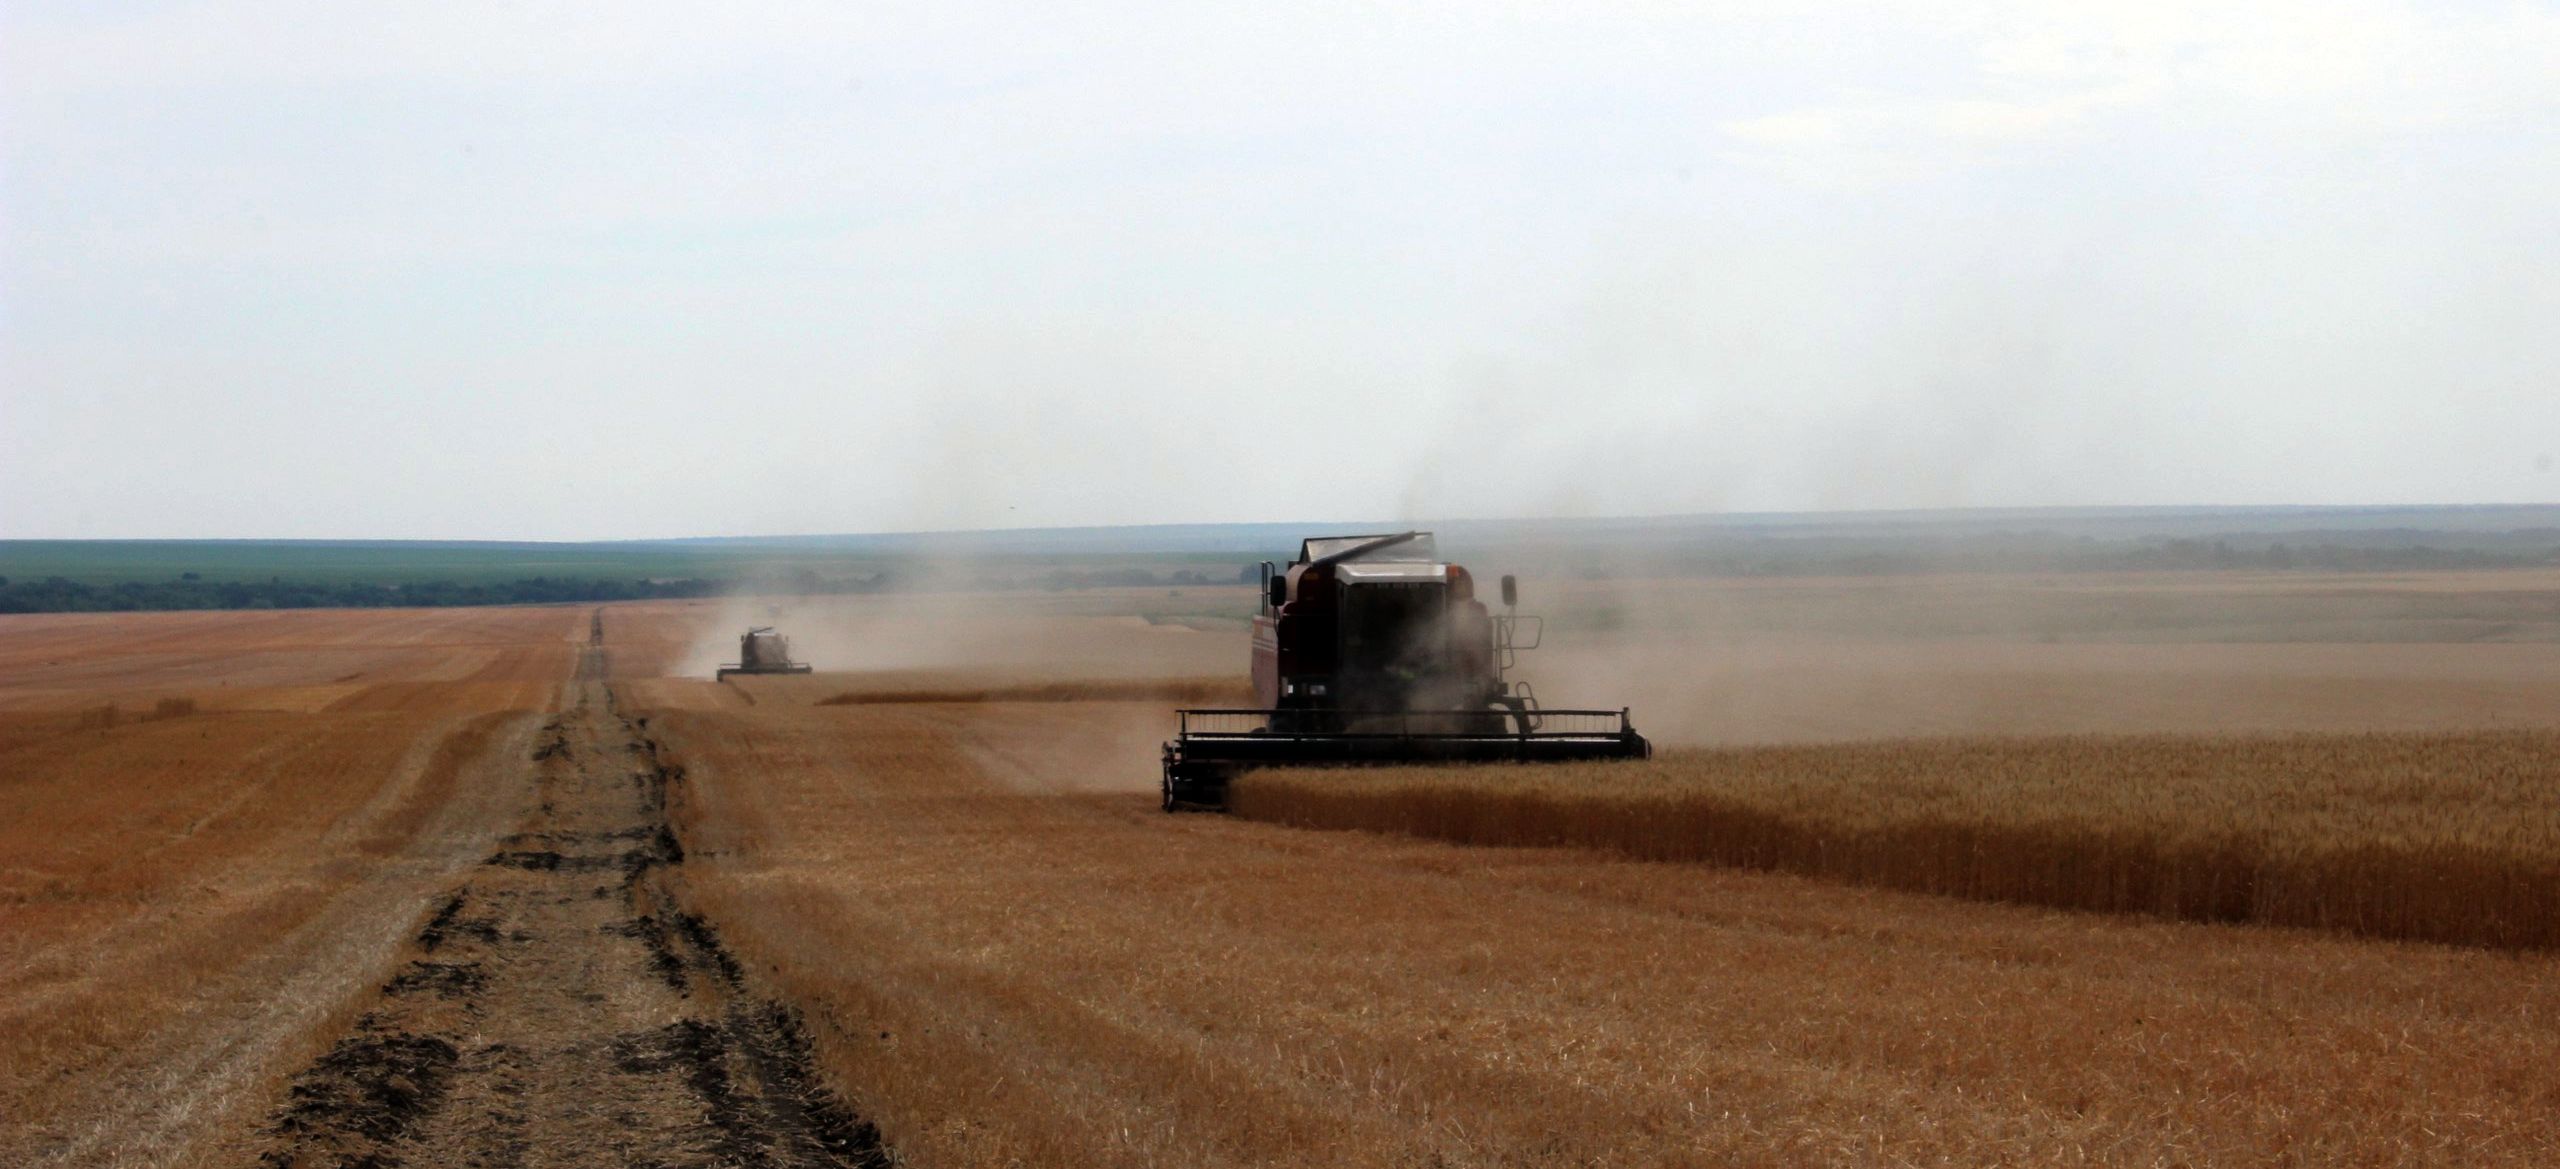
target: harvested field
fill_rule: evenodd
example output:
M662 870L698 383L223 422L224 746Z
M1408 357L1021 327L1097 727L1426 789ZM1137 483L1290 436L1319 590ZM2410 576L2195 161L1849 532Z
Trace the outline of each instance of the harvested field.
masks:
M583 641L584 609L486 609L17 615L0 622L0 712L84 709L112 703L124 710L147 709L161 698L185 697L207 710L291 711L425 709L517 710L544 707L573 666L575 638Z
M681 849L665 817L667 770L629 720L613 713L587 611L298 614L290 622L199 613L137 621L129 644L112 625L73 624L93 706L62 710L60 681L70 653L62 621L34 621L23 644L0 621L0 662L19 656L1 683L28 682L0 719L0 827L9 859L0 879L0 1160L13 1165L402 1165L747 1163L810 1167L880 1164L878 1139L815 1073L801 1016L756 992L745 966L681 900ZM308 678L361 658L379 670L335 701L313 703ZM151 695L180 678L217 703Z
M565 710L545 724L532 814L448 894L354 1023L298 1075L254 1143L260 1164L280 1169L371 1164L475 1166L493 1163L735 1164L811 1169L886 1165L877 1130L855 1117L814 1072L805 1026L796 1010L760 997L714 927L684 907L672 872L686 859L666 817L670 791L684 780L632 721L613 712L594 661Z
M568 672L562 612L152 615L7 619L0 627L0 970L0 1160L12 1164L154 1164L253 1115L292 1062L303 1057L451 872L471 864L516 810L515 792L498 781L530 749L536 725ZM345 703L365 695L397 695L397 701Z
M1265 771L1239 778L1229 795L1236 814L1290 825L1387 831L1477 845L1595 847L1642 860L1699 862L1796 873L1956 897L2212 921L2315 927L2376 936L2515 948L2560 947L2560 732L2519 731L2220 738L2155 736L1953 740L1675 752L1651 761L1567 766Z
M477 611L0 617L0 1163L46 1165L463 1164L694 1163L979 1165L2075 1164L2540 1165L2560 1158L2560 957L1987 903L1763 871L1637 861L1596 849L1487 847L1154 812L1153 782L1170 708L1242 671L1241 589L1022 597L880 597ZM1562 621L1528 671L1550 702L1627 700L1644 728L1699 742L2002 734L1891 780L1924 802L1974 758L2071 762L2103 740L2037 741L2045 733L2331 732L2348 723L2452 740L2408 758L2414 798L2365 825L2496 824L2532 785L2489 781L2448 810L2433 751L2536 754L2560 704L2560 669L2529 645L2345 637L2343 625L2294 644L2180 638L2222 605L2256 622L2369 608L2440 626L2530 607L2474 598L2455 575L2325 601L2254 581L2116 582L2050 612L2156 613L2097 639L2042 641L1943 626L1983 605L1936 582L1821 585L1815 606L1751 586L1677 586L1594 629ZM712 683L689 663L775 613L818 674ZM2278 750L2253 775L2277 792L2296 764ZM2117 773L2124 815L2160 775ZM2361 796L2384 806L2388 767Z

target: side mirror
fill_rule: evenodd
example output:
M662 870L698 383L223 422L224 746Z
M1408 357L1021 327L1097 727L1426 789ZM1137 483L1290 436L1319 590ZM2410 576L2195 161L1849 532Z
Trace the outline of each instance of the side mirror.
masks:
M1287 578L1283 575L1274 574L1266 581L1266 599L1269 606L1276 609L1284 604L1287 598Z
M1505 608L1516 607L1517 603L1517 580L1515 575L1505 574L1500 578L1500 595Z

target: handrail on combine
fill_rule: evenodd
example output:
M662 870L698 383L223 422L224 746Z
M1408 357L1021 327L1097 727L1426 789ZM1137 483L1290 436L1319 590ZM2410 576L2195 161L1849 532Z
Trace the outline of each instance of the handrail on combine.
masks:
M1551 738L1622 737L1633 733L1630 710L1539 708L1529 729L1518 729L1518 720L1502 709L1373 712L1323 709L1191 708L1178 710L1178 737L1188 741L1202 738L1320 736L1326 738ZM1339 729L1294 729L1291 723L1309 728L1322 727Z

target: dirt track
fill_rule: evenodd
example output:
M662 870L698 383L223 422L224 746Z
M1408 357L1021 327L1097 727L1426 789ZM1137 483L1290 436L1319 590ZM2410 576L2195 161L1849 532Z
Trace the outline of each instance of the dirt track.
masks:
M412 954L341 1038L298 1076L263 1134L262 1163L271 1166L399 1165L421 1167L591 1165L820 1167L887 1164L877 1134L816 1079L799 1015L757 996L711 926L682 908L672 879L685 857L667 816L667 791L683 772L662 762L640 723L619 714L602 678L600 651L590 648L568 709L546 726L532 753L536 811L444 901L414 939Z

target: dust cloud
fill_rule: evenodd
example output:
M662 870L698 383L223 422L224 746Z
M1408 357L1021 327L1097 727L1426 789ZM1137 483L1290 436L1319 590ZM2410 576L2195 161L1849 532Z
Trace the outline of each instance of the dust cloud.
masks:
M1519 668L1547 707L1632 707L1637 727L1664 745L1718 745L1986 735L2323 732L2469 729L2547 723L2534 698L2560 679L2560 662L2546 652L2560 628L2545 606L2560 577L2449 573L2351 576L2263 572L1926 572L1818 575L1707 575L1620 561L1593 573L1523 573L1522 609L1548 617L1543 647L1522 655ZM1482 574L1503 571L1502 558L1456 551Z
M1237 705L1245 670L1247 647L1240 631L1208 631L1131 614L1147 598L1104 589L1088 593L918 591L812 596L743 591L708 607L694 625L693 643L675 668L682 676L708 680L720 662L736 660L738 635L751 625L772 625L790 639L793 658L815 668L808 676L733 679L728 687L764 707L780 703L826 708L830 719L880 722L885 734L929 724L971 745L966 753L974 775L1005 790L1047 794L1152 792L1158 778L1158 751L1173 731L1174 707ZM945 565L934 571L948 582L969 579L967 565Z
M736 660L739 635L750 626L773 626L790 640L792 656L826 675L898 675L909 680L941 674L963 683L992 685L1037 681L1181 678L1243 669L1241 641L1125 611L1135 604L1112 604L1112 590L1064 593L939 590L932 582L970 579L963 567L936 567L920 587L878 593L797 595L748 588L722 599L699 628L678 669L687 676L709 676L720 662ZM1221 654L1234 641L1232 661Z

